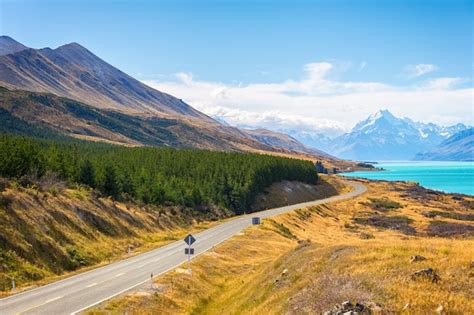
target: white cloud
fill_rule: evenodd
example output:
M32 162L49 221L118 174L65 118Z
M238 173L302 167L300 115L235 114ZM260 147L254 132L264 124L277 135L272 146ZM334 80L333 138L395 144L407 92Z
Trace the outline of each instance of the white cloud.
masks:
M327 77L334 69L334 65L327 62L306 64L303 68L303 77L299 80L288 80L276 83L232 84L196 80L190 73L179 73L163 82L155 81L143 81L145 84L183 99L196 108L212 116L223 118L232 125L251 127L263 127L275 130L293 130L313 132L322 132L326 134L335 135L348 130L359 121L382 108L387 108L396 115L409 117L415 120L445 124L453 124L459 122L473 124L473 113L472 102L473 88L453 88L460 82L458 78L441 78L428 81L423 84L405 87L398 87L378 82L361 82L332 80Z
M410 78L414 78L419 77L435 71L439 68L435 65L431 64L418 64L416 65L410 65L405 68L405 71L406 75Z
M437 78L429 81L425 83L424 87L431 89L448 89L452 88L461 83L464 81L462 78L450 77L443 77L441 78Z

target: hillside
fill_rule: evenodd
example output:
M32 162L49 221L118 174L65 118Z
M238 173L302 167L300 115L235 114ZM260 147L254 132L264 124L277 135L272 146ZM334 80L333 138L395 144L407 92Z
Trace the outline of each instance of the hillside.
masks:
M23 178L30 179L40 178L53 174L68 182L86 185L116 199L130 199L147 204L163 204L168 202L179 205L198 208L205 212L208 207L221 206L239 215L248 210L255 196L273 183L284 180L296 180L315 185L318 179L314 164L308 161L255 154L232 153L198 150L180 150L165 148L130 148L112 145L74 141L41 141L29 138L0 135L0 176L19 179Z
M54 132L73 137L99 141L105 141L128 145L147 145L234 151L251 150L278 150L250 138L236 128L221 126L210 126L193 123L185 120L146 115L132 115L117 111L100 109L69 99L45 93L38 93L0 88L0 106L3 132L38 136L38 128L47 129ZM14 120L24 126L20 131L15 124L7 124L7 120Z
M55 49L46 48L37 50L29 48L8 54L0 57L0 85L10 88L39 92L46 92L73 99L100 108L106 108L135 113L147 113L165 116L184 116L204 121L208 123L215 123L212 119L194 109L179 99L151 88L138 81L112 66L93 54L87 49L76 43L71 43Z
M20 183L0 178L0 257L2 268L0 275L0 294L11 289L10 282L4 275L14 276L19 287L43 283L75 271L126 258L129 246L134 254L160 246L183 237L191 229L202 229L208 227L211 221L230 216L229 212L216 208L206 213L182 206L142 205L129 201L118 202L100 195L87 187L67 184L53 177L49 177L24 187Z
M296 211L263 221L262 225L252 227L192 261L192 277L180 267L158 278L153 287L142 287L91 310L87 314L142 314L151 309L161 314L303 314L340 314L356 310L360 314L472 314L474 310L474 288L471 284L474 252L474 218L472 214L474 198L466 196L445 194L425 189L412 183L364 182L369 191L355 199Z
M469 128L471 129L464 130L457 133L452 136L433 149L427 152L417 154L415 159L420 160L429 160L452 161L474 161L474 128Z

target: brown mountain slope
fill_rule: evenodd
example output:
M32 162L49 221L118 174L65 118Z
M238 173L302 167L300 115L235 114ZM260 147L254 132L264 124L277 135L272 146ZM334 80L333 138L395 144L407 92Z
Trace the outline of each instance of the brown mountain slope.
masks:
M114 109L132 113L147 113L173 117L184 116L208 122L216 123L213 119L196 110L179 99L151 88L138 81L102 60L83 47L73 42L53 50L49 48L37 50L31 48L0 57L0 85L10 88L41 92L47 92L86 103L96 107Z
M0 36L0 56L18 52L24 50L29 48L25 46L8 36Z
M100 109L69 99L60 97L50 94L15 90L11 91L0 87L0 121L2 125L0 132L14 132L15 127L21 124L27 125L18 133L36 136L36 126L45 127L55 132L83 139L105 141L128 145L149 145L218 150L241 151L261 150L266 151L281 151L249 138L238 129L224 126L207 126L203 124L196 124L196 120L190 120L171 118L164 118L154 115L130 115L119 111ZM9 121L15 121L8 125Z

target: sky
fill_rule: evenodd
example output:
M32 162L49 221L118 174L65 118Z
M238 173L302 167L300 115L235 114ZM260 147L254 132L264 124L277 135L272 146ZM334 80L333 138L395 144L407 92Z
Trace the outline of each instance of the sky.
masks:
M32 48L55 47L72 42L78 42L103 59L146 84L181 98L200 110L238 126L264 127L276 130L295 130L333 135L348 131L354 124L380 109L387 109L396 115L409 117L416 120L447 125L459 122L474 124L473 85L473 1L404 0L354 1L199 1L100 1L54 1L0 0L0 32Z

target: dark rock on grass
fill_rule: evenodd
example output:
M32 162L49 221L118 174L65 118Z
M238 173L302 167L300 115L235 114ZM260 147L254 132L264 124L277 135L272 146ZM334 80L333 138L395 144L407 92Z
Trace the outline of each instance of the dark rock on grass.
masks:
M427 259L423 256L419 255L413 255L415 256L411 256L410 261L410 263L418 262L419 261L423 261Z
M327 315L332 315L353 314L380 314L382 311L382 307L376 303L372 302L359 302L354 304L350 301L346 301L342 303L335 305L332 309L327 311L322 314Z
M433 237L465 237L474 235L474 226L465 224L455 223L440 221L431 221L426 231L428 236Z
M424 268L426 269L422 269L415 272L411 275L411 279L415 281L418 280L429 280L434 283L436 283L441 280L440 276L431 268Z

